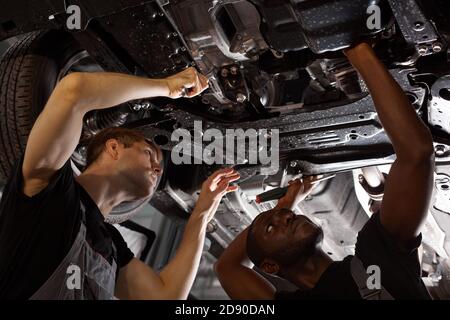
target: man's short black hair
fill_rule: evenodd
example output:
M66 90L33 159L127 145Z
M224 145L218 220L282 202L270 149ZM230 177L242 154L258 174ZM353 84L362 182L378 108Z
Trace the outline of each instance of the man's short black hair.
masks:
M90 141L88 145L87 152L86 163L85 168L89 167L92 163L96 161L105 148L105 143L110 139L115 139L124 145L125 148L129 148L136 142L145 142L157 151L161 149L151 140L145 137L144 134L139 131L132 129L120 127L113 127L104 129L97 133Z

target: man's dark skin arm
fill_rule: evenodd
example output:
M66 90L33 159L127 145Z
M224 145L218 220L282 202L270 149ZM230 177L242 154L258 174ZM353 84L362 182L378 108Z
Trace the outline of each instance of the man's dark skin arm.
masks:
M431 135L428 129L418 117L413 107L401 88L392 77L386 68L378 59L369 44L361 44L353 48L346 50L345 54L364 79L370 91L383 126L391 140L397 156L385 185L385 191L380 216L382 225L401 243L406 245L418 235L420 226L427 214L432 189L434 162L434 152ZM244 230L228 247L217 262L215 268L222 286L232 299L270 299L274 297L275 290L273 286L251 269L246 252L246 242L247 230ZM281 198L278 206L286 206L291 202Z
M371 94L380 120L391 141L396 154L396 160L393 164L385 184L385 190L380 212L380 220L385 229L403 245L407 245L419 234L419 230L428 212L433 183L434 161L434 151L432 137L430 131L418 116L406 95L390 74L386 67L380 62L369 44L363 43L345 51L345 54L364 80Z
M259 273L252 269L253 263L248 259L246 246L248 227L234 239L222 254L218 261L214 266L215 271L223 288L230 298L234 300L267 300L274 299L275 287Z

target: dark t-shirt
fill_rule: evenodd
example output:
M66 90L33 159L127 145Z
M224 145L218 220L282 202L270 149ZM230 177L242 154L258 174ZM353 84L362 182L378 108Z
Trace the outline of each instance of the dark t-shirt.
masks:
M356 243L355 254L362 262L365 268L371 265L379 266L382 286L396 299L431 299L421 277L421 270L419 262L417 249L421 243L421 234L406 248L402 247L388 233L381 224L379 214L375 213L369 220L358 234ZM357 286L352 277L350 266L352 256L347 256L344 260L332 263L322 275L315 287L309 290L300 290L293 292L276 292L275 299L362 299Z
M22 171L22 159L16 165L9 181L5 187L0 204L0 299L28 299L40 288L56 269L71 247L79 231L82 217L80 206L81 199L86 207L86 225L87 231L86 238L90 246L112 264L113 257L113 241L117 251L117 270L129 263L133 256L122 237L115 227L104 222L104 218L97 206L84 189L76 181L69 161L55 174L47 187L37 194L31 197L24 195L22 191L23 180Z

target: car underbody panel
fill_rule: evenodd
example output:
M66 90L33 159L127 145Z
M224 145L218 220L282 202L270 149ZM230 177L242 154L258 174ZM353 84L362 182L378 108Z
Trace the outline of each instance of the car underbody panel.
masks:
M233 164L242 176L239 190L223 199L214 220L208 226L211 255L216 257L259 213L273 207L275 202L255 203L256 195L269 189L285 185L289 179L300 175L336 174L335 178L322 183L298 209L323 227L326 235L324 249L335 260L353 253L357 233L369 218L369 201L382 197L383 190L375 192L377 184L368 172L372 170L387 174L395 156L391 143L379 120L367 87L341 51L359 40L370 39L378 55L409 98L417 113L433 133L436 161L435 186L430 214L423 230L424 238L422 270L437 297L450 297L450 96L450 20L447 16L450 6L447 0L420 1L416 0L274 0L203 0L147 1L49 0L36 6L21 0L5 4L0 15L0 40L37 30L62 29L84 49L74 57L64 74L74 71L111 71L158 78L169 76L192 65L209 78L209 89L194 99L157 99L133 101L112 110L90 113L85 119L82 138L73 159L81 168L84 164L86 141L106 126L124 126L137 129L156 142L169 155L180 141L172 136L175 129L184 129L191 140L183 155L194 164L175 165L168 160L166 174L150 204L169 216L186 219L194 206L201 182L218 167ZM208 129L215 129L215 143L225 147L228 141L236 143L235 129L252 130L272 146L276 142L280 152L277 167L249 161L257 151L248 143L242 152L236 149L230 154L215 155L215 165L204 163L202 157L212 141L202 138ZM82 15L81 30L66 31L67 8L71 5L80 6ZM367 29L368 8L375 5L382 9L379 28Z

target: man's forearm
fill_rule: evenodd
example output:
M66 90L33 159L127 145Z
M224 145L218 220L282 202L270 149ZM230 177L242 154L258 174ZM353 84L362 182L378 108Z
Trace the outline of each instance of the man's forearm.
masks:
M86 112L96 109L100 109L112 107L126 102L131 100L161 96L166 96L170 93L165 79L151 79L118 73L96 72L98 73L73 73L68 76L73 88L74 93L76 96L76 106Z
M254 264L248 259L246 241L247 243L248 227L236 237L225 250L215 265L215 271L222 286L231 299L273 299L274 295L275 289L265 278L252 269Z
M391 140L397 156L408 158L412 155L422 152L427 153L432 146L432 138L428 129L425 125L419 118L409 100L401 88L393 78L385 66L378 59L369 44L363 43L347 51L346 54L350 61L359 72L367 85L373 99L379 117L383 126Z
M172 299L186 299L191 289L193 283L196 276L203 249L206 232L207 219L205 215L199 214L194 211L188 221L185 228L183 238L175 256L163 270L161 271L160 276L165 284L168 296Z
M287 209L294 210L297 204L295 201L291 200L287 200L283 198L280 198L277 202L276 207L275 205L274 210L285 208Z
M216 266L220 267L222 265L234 264L238 264L249 268L253 268L253 263L249 259L247 255L246 246L246 241L249 228L248 227L242 231L230 244L227 249L223 252L218 261Z

